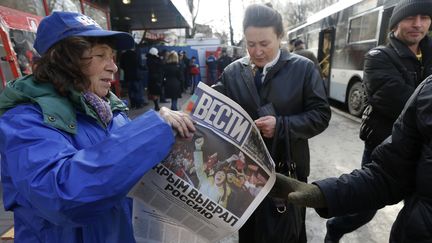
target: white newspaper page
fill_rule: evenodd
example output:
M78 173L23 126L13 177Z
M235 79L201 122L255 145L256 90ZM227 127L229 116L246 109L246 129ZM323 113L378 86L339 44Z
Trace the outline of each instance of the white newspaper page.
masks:
M199 83L195 92L186 103L183 110L191 115L197 130L192 138L177 138L172 150L166 159L144 175L140 182L133 189L129 194L148 208L153 215L159 214L170 219L178 224L178 230L181 231L183 227L209 242L215 242L237 231L241 227L267 194L273 185L275 180L274 164L266 148L259 131L250 117L238 104L203 83ZM163 242L195 242L193 241L180 241L180 234L176 241L160 241Z

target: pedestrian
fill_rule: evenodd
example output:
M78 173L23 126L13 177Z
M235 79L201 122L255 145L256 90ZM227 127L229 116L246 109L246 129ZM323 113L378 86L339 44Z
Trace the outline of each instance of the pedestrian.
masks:
M271 7L261 4L254 4L247 7L243 21L243 31L249 55L238 60L226 67L214 88L240 104L255 122L277 166L276 171L287 174L293 172L302 181L306 182L309 174L309 156L308 139L322 132L328 125L331 113L322 81L312 62L280 48L284 33L281 15ZM239 231L239 243L270 242L306 242L305 220L305 208L296 209L297 215L289 210L283 213L278 212L277 204L267 196ZM287 162L292 159L296 164L296 172L292 171ZM287 152L287 146L291 152Z
M317 58L314 53L305 49L305 45L303 41L301 39L297 39L294 43L294 48L293 53L305 57L310 60L315 64L315 65L322 78L322 72Z
M294 44L297 39L291 39L288 43L288 50L289 52L293 52L294 50Z
M154 104L154 108L157 112L160 108L159 103L159 99L162 93L163 73L163 65L162 61L159 57L157 48L153 47L149 51L147 56L148 78L148 99L153 100Z
M187 68L187 67L184 61L185 58L184 51L179 51L178 54L178 59L179 57L178 64L179 68L182 75L181 82L182 82L181 87L182 92L184 92L186 90L187 86L185 76L185 71Z
M199 75L200 73L199 64L198 64L195 56L192 56L190 60L189 67L191 79L191 83L192 87L191 94L193 94L199 82Z
M183 58L182 56L182 60L184 64L184 86L185 84L184 88L185 90L189 88L191 86L191 82L190 67L190 59L188 57L186 52L185 51L181 51Z
M431 122L432 118L432 76L429 77L419 85L407 102L402 112L394 124L391 136L378 146L372 153L372 162L365 165L361 169L355 170L348 174L342 175L338 178L329 178L308 184L277 174L276 182L270 194L275 197L286 198L291 202L301 206L313 207L320 216L326 218L379 209L387 205L392 205L404 200L404 205L392 226L389 242L394 243L419 242L430 242L432 238L432 182L431 178L432 166ZM426 3L424 9L431 9Z
M159 100L160 103L168 103L165 96L165 84L166 84L165 80L162 80L161 87L161 92ZM159 57L161 60L162 65L165 65L168 57L169 52L165 49L164 49L159 53Z
M179 97L181 99L182 87L182 82L183 74L180 69L178 56L176 52L172 50L167 56L166 63L164 66L164 70L165 90L166 98L171 98L171 110L178 110L177 102Z
M128 88L128 94L131 108L136 108L138 109L143 107L144 103L144 88L142 82L139 77L139 69L140 67L138 57L135 49L131 49L125 51L120 58L120 66L124 72L124 79L127 84Z
M222 49L221 54L217 61L217 66L219 75L222 74L222 73L226 66L228 66L232 61L232 59L229 55L228 57L227 51L226 49Z
M5 209L14 212L15 242L135 242L131 220L132 199L127 197L128 192L148 170L165 158L174 142L171 126L183 136L189 137L194 129L191 121L186 114L165 108L158 114L151 111L131 121L126 115L127 108L110 90L110 84L118 67L114 63L115 50L131 49L134 44L133 37L127 33L103 30L93 19L79 13L55 11L41 21L36 33L34 48L42 57L36 61L34 74L9 82L0 96L0 149L2 168L3 201Z
M206 62L208 74L207 81L207 85L211 86L212 85L216 82L217 78L217 60L213 52L210 52L209 56L207 57Z
M370 155L375 148L391 134L393 125L408 99L420 82L432 73L432 40L427 34L431 25L432 7L432 1L420 0L406 0L398 2L390 19L390 32L388 38L388 46L375 48L366 53L364 67L364 85L366 92L368 105L363 115L363 121L361 125L360 136L365 142L361 166L371 163ZM376 209L334 218L327 221L327 231L326 238L327 242L338 242L343 235L353 231L367 223L375 216Z

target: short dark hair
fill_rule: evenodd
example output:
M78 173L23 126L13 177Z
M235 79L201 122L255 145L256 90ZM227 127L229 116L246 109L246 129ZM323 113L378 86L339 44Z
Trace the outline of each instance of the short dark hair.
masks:
M284 33L283 25L282 21L282 17L279 12L268 6L263 4L253 4L248 6L245 12L243 22L243 32L249 27L253 26L254 27L273 27L275 32L278 37L283 37Z
M37 82L45 82L52 83L57 91L62 95L66 96L68 94L71 87L79 92L87 90L90 86L91 82L82 70L84 64L82 59L83 53L98 44L106 44L113 47L115 43L114 39L109 37L75 37L69 37L58 42L47 50L42 56L35 61L33 73Z
M295 40L294 45L294 47L297 47L305 43L300 39L296 39L298 40Z

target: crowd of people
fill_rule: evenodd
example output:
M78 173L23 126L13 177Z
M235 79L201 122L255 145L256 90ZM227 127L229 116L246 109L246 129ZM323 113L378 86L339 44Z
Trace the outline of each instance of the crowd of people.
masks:
M154 108L157 112L160 108L160 103L167 103L169 98L172 110L178 110L178 99L181 98L182 93L189 91L190 95L194 93L196 87L202 78L201 69L197 57L193 56L189 58L184 50L176 51L159 50L155 47L151 47L146 54L144 61L140 53L139 48L135 47L134 48L123 52L120 57L119 65L123 72L122 80L127 88L127 94L130 108L135 109L139 109L143 107L150 101L154 102ZM207 69L206 79L205 84L212 85L216 83L218 78L225 67L234 60L227 54L227 50L225 48L220 51L220 57L216 58L216 52L211 52L205 61ZM143 77L142 73L146 73L146 77Z
M199 81L200 69L196 57L188 57L184 51L166 51L151 47L146 55L145 68L141 62L132 36L124 32L103 30L93 19L79 13L55 12L41 20L33 46L40 56L33 64L33 74L11 81L0 95L0 146L3 199L6 210L14 211L15 242L135 242L131 217L132 200L126 196L136 182L156 164L161 162L178 176L203 191L213 200L240 216L253 199L269 178L242 152L237 150L227 155L220 154L217 147L205 154L202 149L211 139L196 128L188 114L178 111L178 100L188 87L192 93ZM309 183L310 161L308 140L324 131L329 124L331 113L319 65L306 51L302 40L294 40L292 53L281 46L284 33L282 15L269 4L252 4L246 8L243 21L243 31L248 55L233 62L224 49L219 58L212 52L207 59L210 85L242 106L254 121L276 166L277 177L274 187L239 230L239 243L290 242L307 243L305 207L313 207L321 217L335 217L327 221L326 243L339 242L343 235L355 230L372 219L379 208L404 200L404 205L392 228L389 242L429 242L432 238L432 193L430 188L432 171L431 125L432 59L432 40L427 34L431 27L432 0L402 0L397 3L389 21L388 45L374 48L366 54L364 68L364 82L368 103L361 124L360 137L366 142L360 168L337 178L328 178ZM146 68L148 72L148 99L154 101L154 109L132 120L127 117L128 106L109 89L118 69L115 59L116 51L124 51L119 59L128 87L130 108L141 108L145 103L145 93L137 70ZM171 109L159 107L165 99L171 99ZM189 142L183 144L174 134Z

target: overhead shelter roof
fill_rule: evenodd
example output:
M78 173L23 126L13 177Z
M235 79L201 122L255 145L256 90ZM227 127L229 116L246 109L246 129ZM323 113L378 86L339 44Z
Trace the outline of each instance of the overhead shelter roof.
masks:
M192 17L189 11L186 0L130 0L130 4L124 4L122 0L110 0L111 22L113 29L128 30L160 29L181 28L189 28L192 24ZM152 22L152 13L157 18L157 22Z

